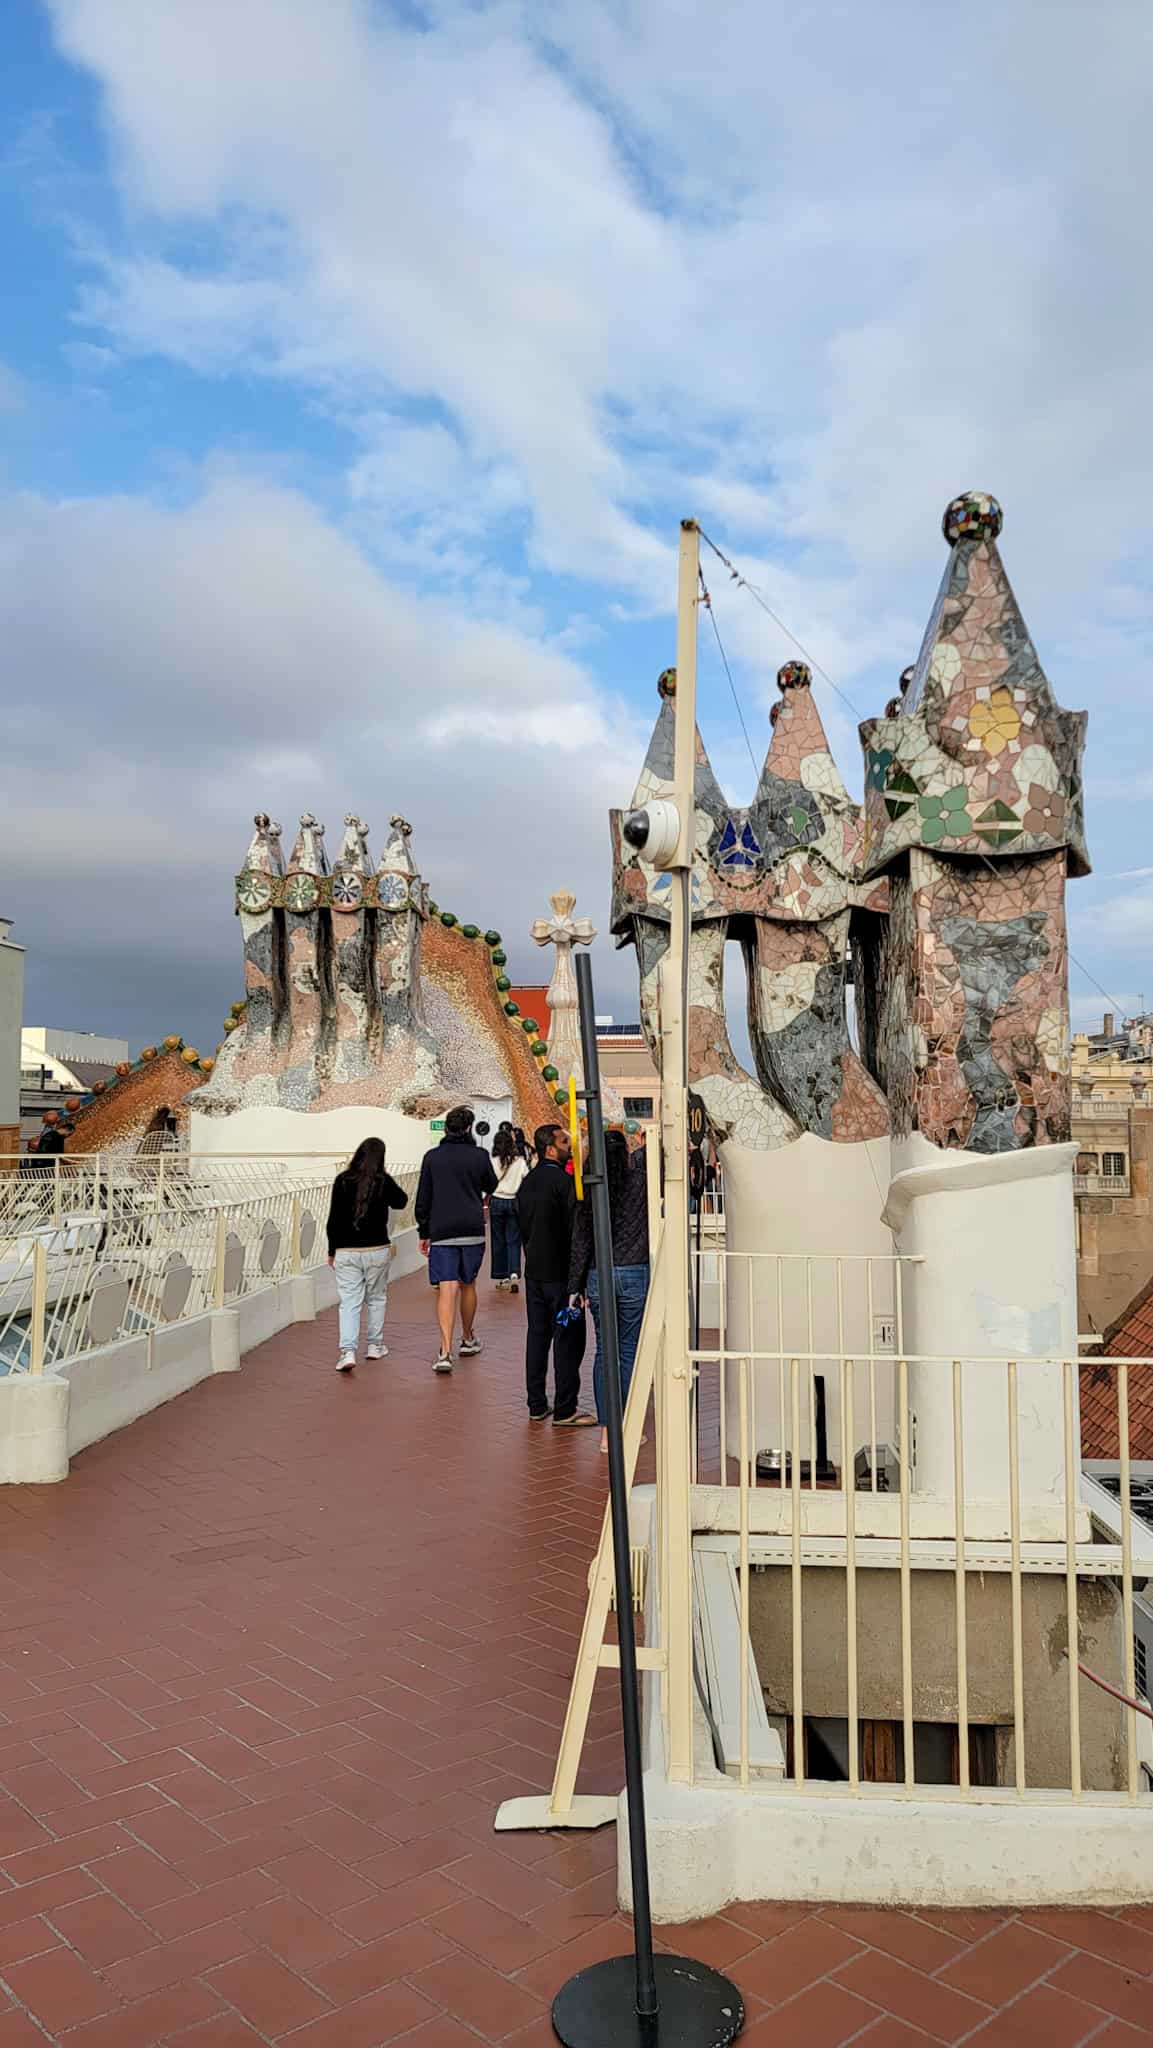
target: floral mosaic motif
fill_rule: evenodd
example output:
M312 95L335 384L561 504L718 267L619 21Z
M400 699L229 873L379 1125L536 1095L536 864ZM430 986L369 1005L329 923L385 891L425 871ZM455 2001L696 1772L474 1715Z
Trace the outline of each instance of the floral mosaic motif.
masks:
M377 900L380 908L389 910L404 909L409 901L409 879L401 874L385 872L377 876Z
M332 877L331 892L332 908L347 912L359 910L363 906L364 886L362 879L354 874L338 872Z
M287 876L284 900L286 909L296 914L307 915L318 906L319 892L317 878L311 874L298 873Z
M925 844L935 844L947 838L966 836L974 829L967 807L967 791L964 785L957 785L941 793L921 795L917 802L922 823L922 839Z
M1004 688L997 688L986 697L979 697L968 716L968 730L972 741L980 745L987 754L996 756L1019 740L1022 726L1021 716L1014 700L1014 693Z
M1054 837L1061 832L1066 816L1067 806L1065 797L1058 791L1052 790L1033 782L1028 789L1028 806L1024 818L1024 830L1029 834L1040 837Z
M894 758L891 749L867 749L866 754L866 769L865 778L866 788L878 791L885 789L886 780Z
M273 879L267 874L246 871L237 878L236 891L237 909L248 915L260 915L271 907L273 899Z

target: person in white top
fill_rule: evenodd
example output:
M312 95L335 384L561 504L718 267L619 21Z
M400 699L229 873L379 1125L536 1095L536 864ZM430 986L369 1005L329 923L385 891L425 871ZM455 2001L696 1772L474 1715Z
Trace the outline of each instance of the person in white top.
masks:
M498 1177L498 1186L490 1198L491 1254L491 1276L499 1291L520 1292L521 1245L516 1198L529 1167L527 1151L509 1124L502 1124L494 1137L492 1149L493 1165Z

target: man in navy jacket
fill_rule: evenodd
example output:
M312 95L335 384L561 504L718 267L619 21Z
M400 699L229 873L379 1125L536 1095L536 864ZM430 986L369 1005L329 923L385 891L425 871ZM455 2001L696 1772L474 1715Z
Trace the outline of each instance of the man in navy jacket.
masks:
M473 1140L473 1110L462 1106L447 1113L444 1140L425 1155L414 1206L422 1254L428 1258L430 1282L437 1291L437 1317L441 1348L433 1368L439 1375L453 1371L453 1338L458 1304L461 1322L460 1357L473 1357L483 1349L474 1327L477 1304L476 1282L485 1251L485 1200L498 1185L489 1153Z

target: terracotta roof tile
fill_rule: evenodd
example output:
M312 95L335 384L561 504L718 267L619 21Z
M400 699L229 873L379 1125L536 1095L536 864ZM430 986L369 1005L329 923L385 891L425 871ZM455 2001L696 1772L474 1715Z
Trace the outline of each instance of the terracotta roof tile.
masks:
M1149 1365L1129 1368L1130 1455L1136 1459L1153 1460L1153 1278L1106 1330L1101 1350L1094 1358L1083 1361L1080 1370L1080 1401L1083 1457L1094 1459L1116 1459L1119 1454L1116 1369L1106 1364L1107 1359L1124 1357L1150 1360Z

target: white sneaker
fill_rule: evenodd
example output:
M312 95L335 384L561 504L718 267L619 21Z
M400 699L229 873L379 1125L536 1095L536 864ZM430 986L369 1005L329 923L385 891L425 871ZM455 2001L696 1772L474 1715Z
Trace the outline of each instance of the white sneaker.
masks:
M441 1354L434 1363L433 1368L435 1374L450 1374L453 1370L453 1358L449 1355Z
M483 1349L483 1341L475 1335L462 1341L459 1347L459 1354L462 1358L477 1356Z
M366 1346L366 1358L369 1360L378 1360L388 1356L388 1347L382 1344L377 1346L372 1345Z
M346 1373L354 1369L357 1363L356 1353L352 1351L345 1351L340 1354L337 1363L336 1370L341 1373Z
M508 1282L509 1291L515 1294L519 1293L520 1285L519 1276L513 1275Z

